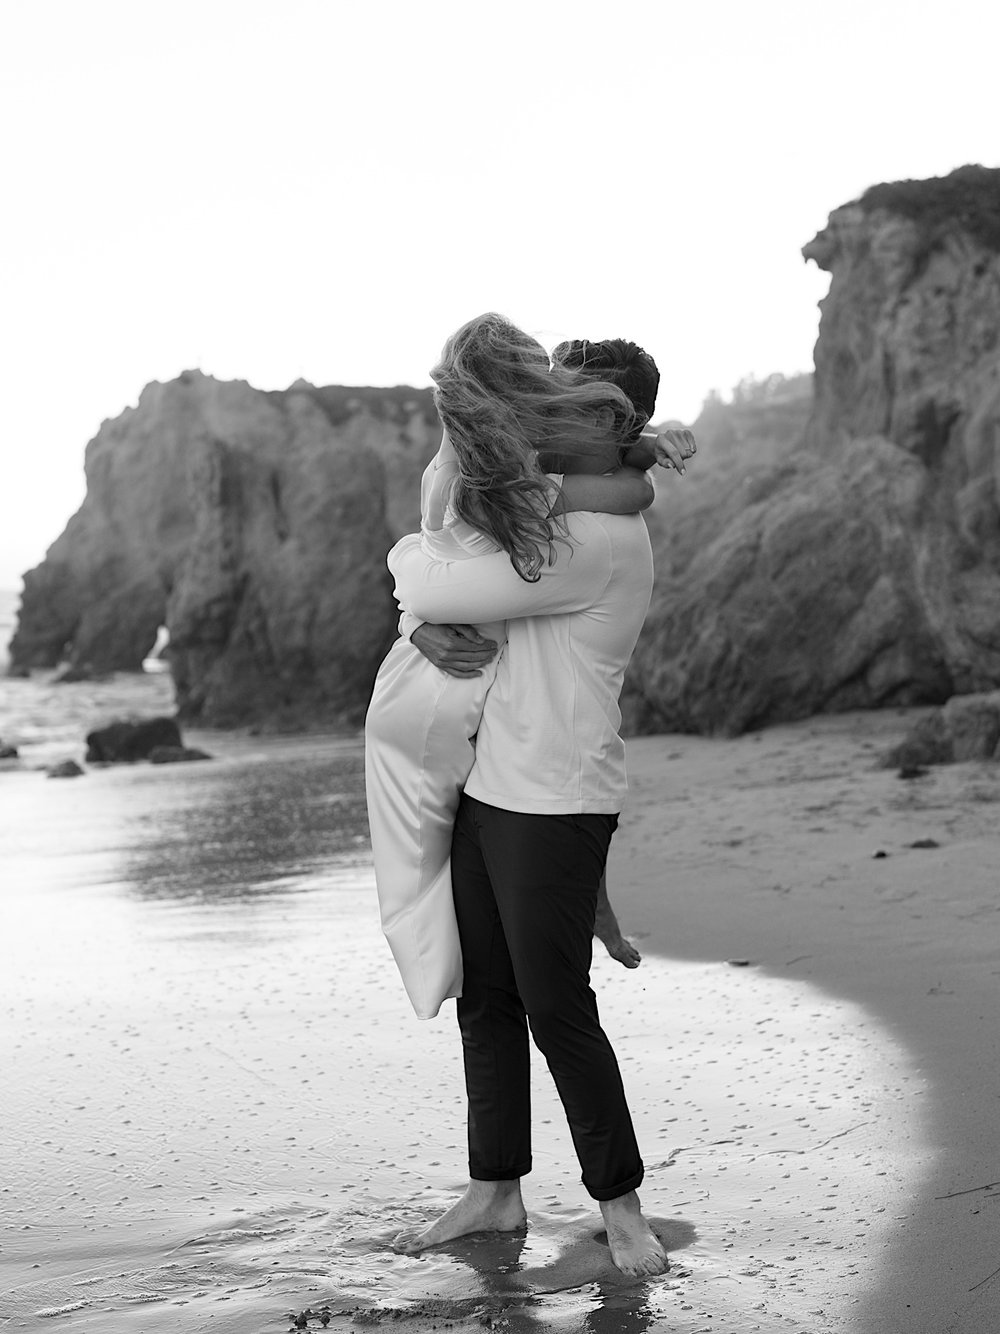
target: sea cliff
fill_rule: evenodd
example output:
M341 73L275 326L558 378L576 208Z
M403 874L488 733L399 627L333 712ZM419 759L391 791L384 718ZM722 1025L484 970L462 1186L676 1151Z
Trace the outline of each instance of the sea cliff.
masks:
M802 254L832 275L816 348L812 408L799 427L788 413L785 439L748 440L723 460L699 453L699 480L666 486L652 518L658 561L655 597L630 673L624 709L631 729L732 733L821 711L941 702L953 694L987 690L1000 683L1000 170L966 167L944 179L874 187L859 200L836 210Z
M136 407L105 423L86 451L86 500L39 567L28 573L11 658L15 669L52 666L63 660L80 671L138 670L161 624L170 630L169 658L182 718L212 726L271 720L279 725L356 723L362 714L377 665L393 637L396 615L384 559L390 542L418 519L418 475L436 445L437 422L428 390L317 389L303 383L273 394L188 371L172 382L147 386Z

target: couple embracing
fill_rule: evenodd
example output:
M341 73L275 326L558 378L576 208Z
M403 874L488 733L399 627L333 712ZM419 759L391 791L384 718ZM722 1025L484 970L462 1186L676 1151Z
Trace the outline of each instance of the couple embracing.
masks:
M567 1116L585 1187L600 1205L615 1266L630 1276L654 1275L669 1267L664 1249L642 1214L637 1193L644 1171L614 1051L601 1026L589 974L599 896L608 919L604 867L627 787L618 702L624 673L647 611L652 585L652 555L641 511L654 495L646 471L655 462L679 468L695 448L690 433L642 433L654 407L659 376L651 357L624 341L563 343L550 361L545 348L502 317L490 314L471 321L450 338L432 375L445 440L422 480L422 533L401 539L388 556L402 610L401 635L379 672L366 724L366 773L373 850L382 922L415 1011L424 1019L456 995L468 1100L469 1186L439 1220L396 1238L397 1249L413 1253L472 1232L517 1230L526 1220L519 1179L531 1170L529 1034L545 1057Z

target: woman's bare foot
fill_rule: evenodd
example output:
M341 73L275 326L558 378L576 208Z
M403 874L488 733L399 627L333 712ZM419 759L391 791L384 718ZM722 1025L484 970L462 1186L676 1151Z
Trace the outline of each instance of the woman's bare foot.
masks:
M519 1179L494 1182L471 1180L465 1194L438 1219L427 1227L408 1229L400 1233L391 1244L396 1251L413 1254L462 1236L477 1232L498 1231L503 1232L514 1231L526 1225L526 1214L521 1195Z
M641 955L628 939L623 936L616 916L605 894L598 897L594 933L601 941L611 957L630 969L638 967L641 961Z
M642 1214L638 1195L633 1191L612 1200L599 1202L606 1226L609 1245L613 1262L624 1274L635 1277L650 1276L665 1272L670 1268L666 1252Z

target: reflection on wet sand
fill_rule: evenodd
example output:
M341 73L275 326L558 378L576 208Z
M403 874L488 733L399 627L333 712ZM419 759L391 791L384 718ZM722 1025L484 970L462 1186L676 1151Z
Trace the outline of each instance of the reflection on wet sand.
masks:
M252 764L201 766L191 776L182 801L158 808L154 817L146 820L145 836L125 849L125 877L135 893L148 898L231 900L243 901L263 893L292 892L303 876L320 872L333 861L367 843L368 829L363 787L363 756L354 748L335 755L300 753L293 761L277 762L264 758Z
M611 1264L607 1247L592 1215L576 1210L571 1217L564 1211L531 1211L527 1228L508 1234L482 1234L460 1239L417 1257L399 1257L391 1249L388 1233L334 1238L331 1247L332 1264L341 1278L334 1293L321 1284L311 1302L300 1314L328 1312L334 1330L347 1320L367 1325L391 1322L394 1328L425 1329L444 1321L451 1330L481 1330L484 1326L512 1331L564 1330L579 1334L639 1334L652 1327L677 1289L677 1280L691 1276L676 1262L673 1273L639 1285L623 1277ZM671 1252L691 1244L695 1233L689 1222L653 1218L653 1225ZM366 1292L359 1274L371 1274L372 1258L381 1254L390 1268L373 1292Z

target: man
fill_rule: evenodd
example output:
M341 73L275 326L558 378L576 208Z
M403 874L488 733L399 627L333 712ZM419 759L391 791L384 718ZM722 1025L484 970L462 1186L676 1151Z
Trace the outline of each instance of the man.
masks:
M567 1114L586 1188L601 1206L613 1261L626 1274L639 1277L665 1271L667 1255L641 1212L637 1189L644 1174L616 1059L600 1023L589 974L598 887L626 788L618 702L624 671L644 620L653 583L649 538L642 517L580 512L566 517L570 545L558 543L556 558L532 584L519 577L505 552L458 562L435 561L410 537L397 544L388 558L402 605L428 623L508 619L508 642L483 712L475 763L459 807L452 852L452 876L465 970L464 992L458 1003L469 1103L470 1184L461 1199L431 1226L399 1235L396 1248L414 1253L470 1232L517 1229L526 1221L519 1180L531 1168L528 1029L548 1062ZM633 362L646 356L626 344Z

